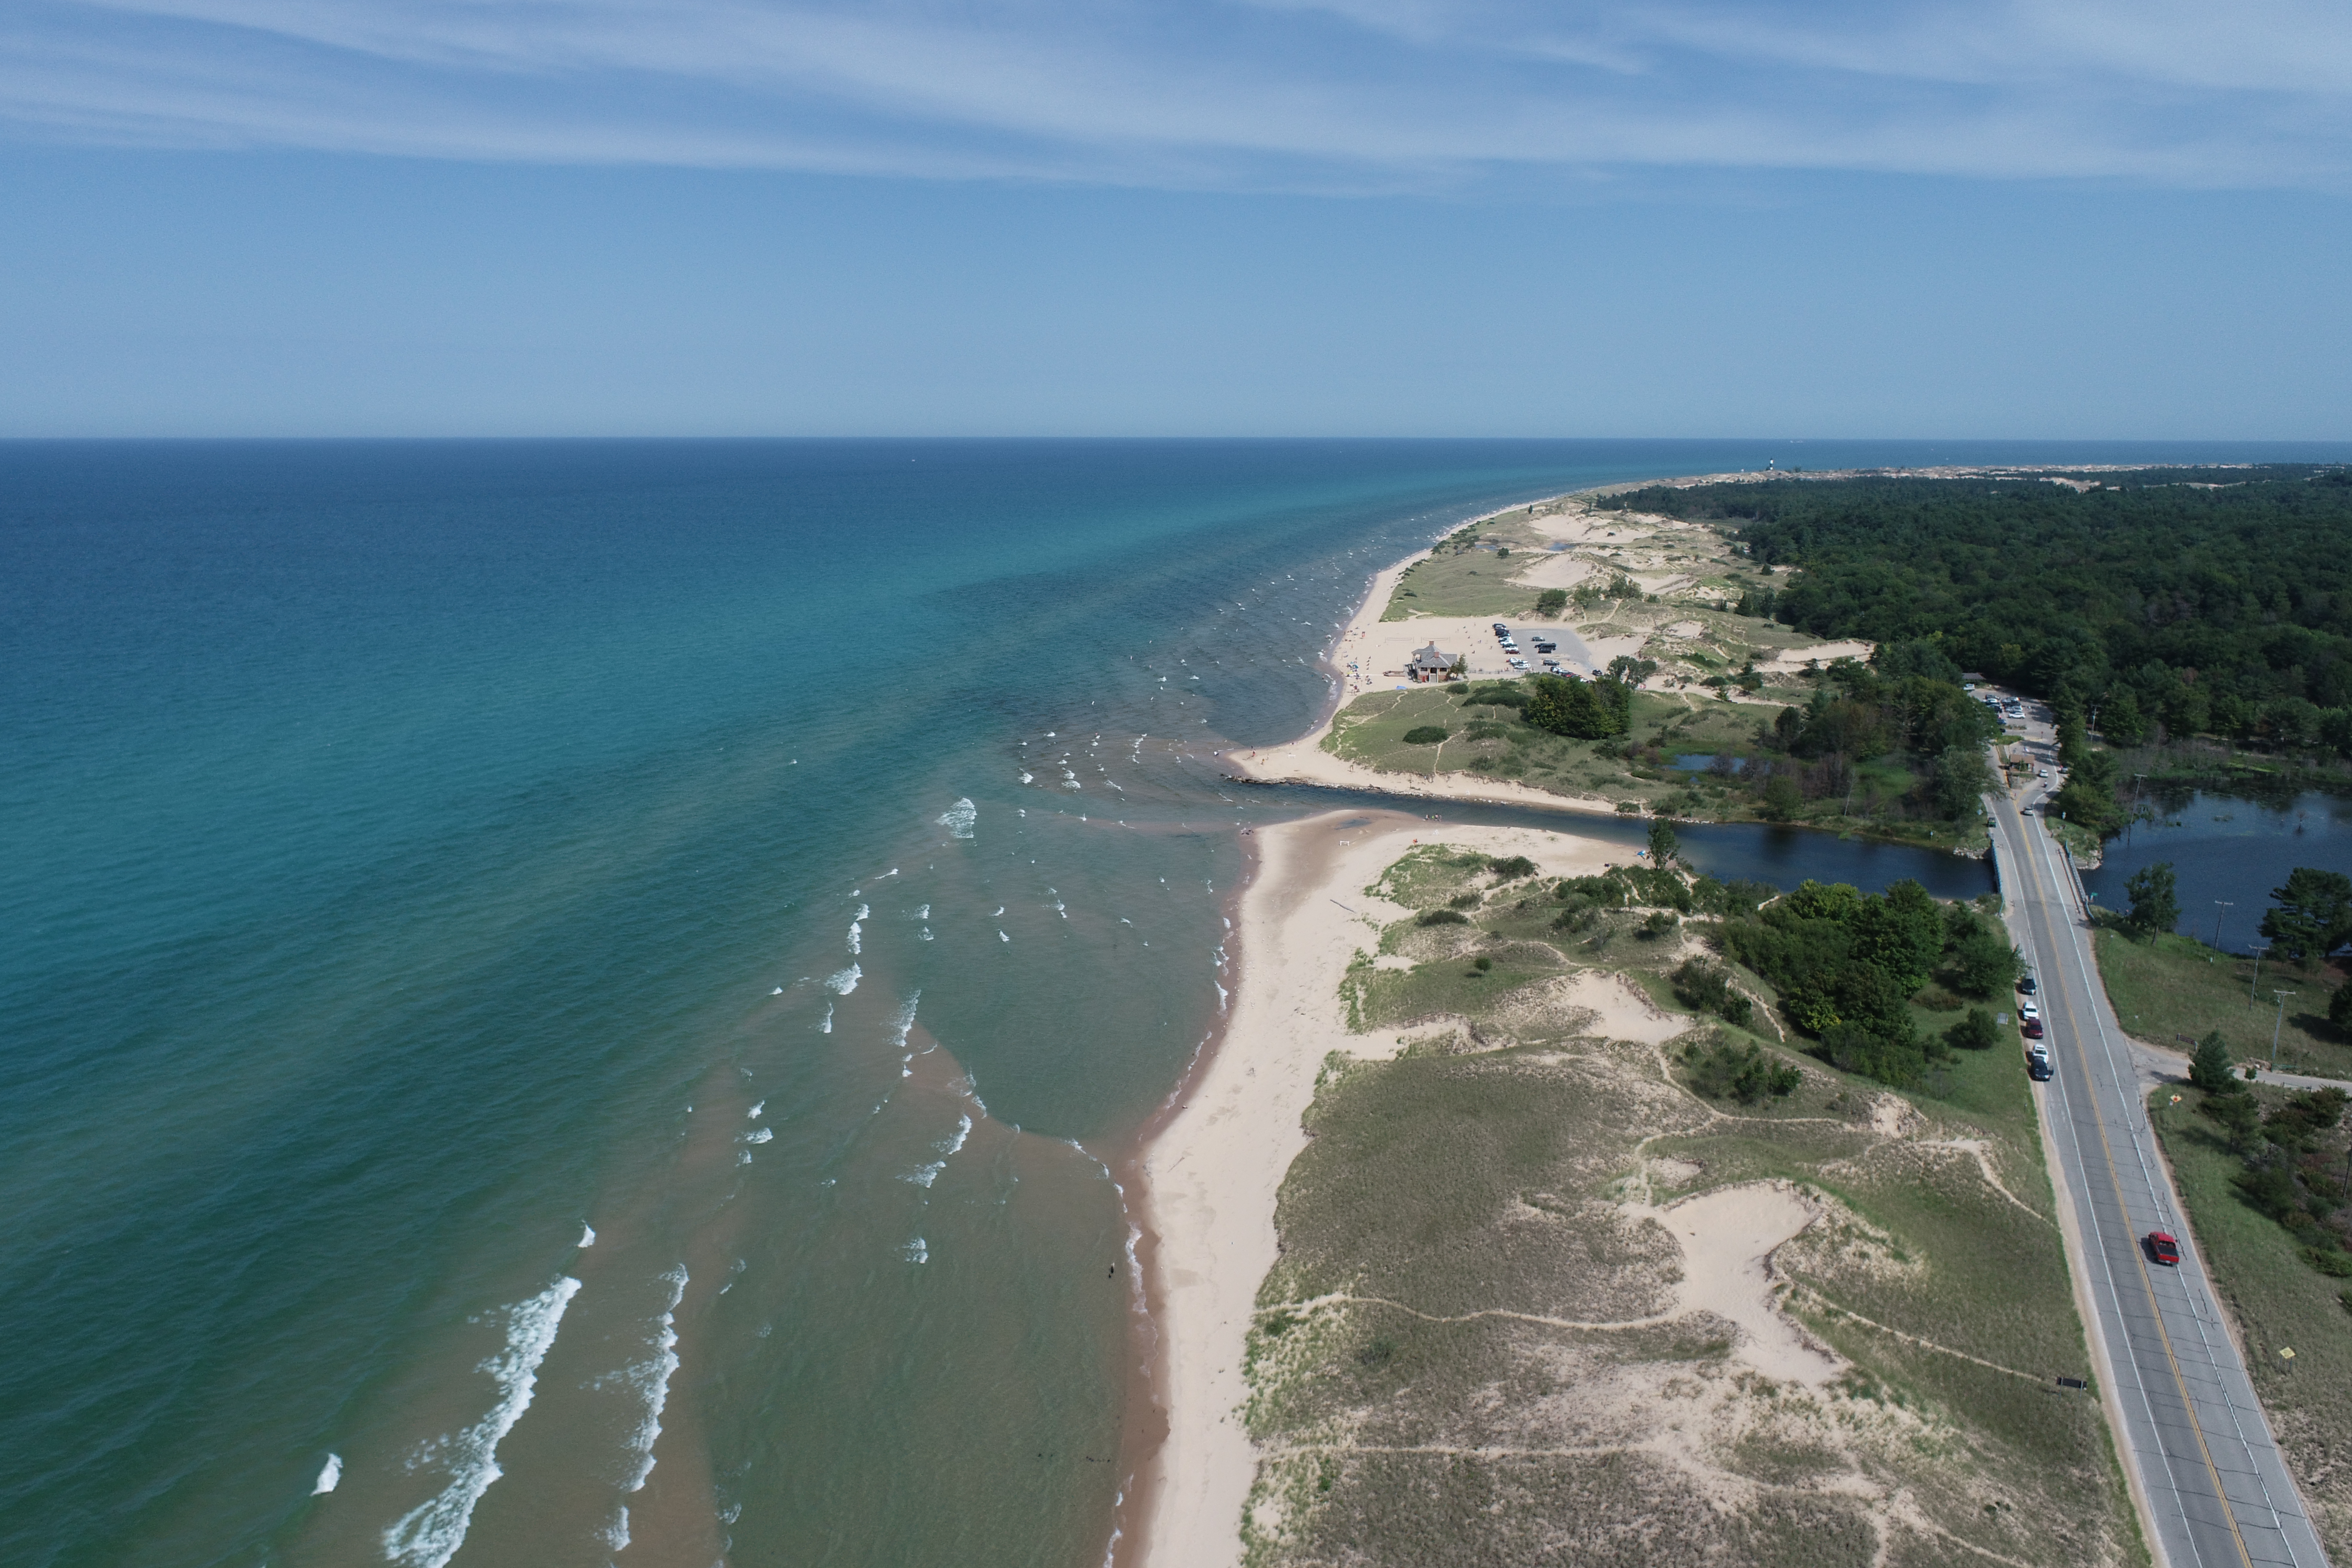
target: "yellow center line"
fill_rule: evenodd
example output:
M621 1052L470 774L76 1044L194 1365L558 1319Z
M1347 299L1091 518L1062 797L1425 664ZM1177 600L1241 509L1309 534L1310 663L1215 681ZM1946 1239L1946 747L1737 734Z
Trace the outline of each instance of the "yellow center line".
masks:
M2198 1413L2188 1389L2157 1300L2146 1251L2134 1234L2134 1250L2147 1302L2189 1422L2244 1568L2252 1568L2251 1556L2235 1517L2234 1506L2225 1489L2205 1438ZM2110 1173L2111 1188L2123 1213L2126 1233L2132 1235L2132 1226L2121 1189L2118 1171L2099 1107L2096 1086L2092 1084L2089 1099L2095 1123ZM2066 1013L2079 1049L2085 1037L2070 1003L2062 998L2053 998ZM2069 937L2074 949L2078 970L2082 967L2079 940ZM2044 870L2049 870L2046 848L2043 853ZM2045 919L2053 904L2045 899ZM2161 1450L2161 1432L2157 1435ZM2062 910L2063 888L2059 889ZM2049 880L2055 884L2054 871Z

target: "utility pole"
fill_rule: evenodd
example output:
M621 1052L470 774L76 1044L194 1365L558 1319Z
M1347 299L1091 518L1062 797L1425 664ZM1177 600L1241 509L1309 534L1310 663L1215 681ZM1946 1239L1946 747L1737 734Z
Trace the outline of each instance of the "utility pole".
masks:
M2253 976L2250 984L2250 1005L2256 1002L2256 989L2258 985L2260 964L2265 955L2264 952L2255 952L2254 956Z
M2274 994L2278 998L2278 1014L2274 1027L2273 1047L2271 1054L2269 1070L2277 1071L2276 1058L2281 1032L2283 1026L2284 1001L2300 994L2277 990Z
M2220 947L2220 938L2222 922L2227 908L2233 907L2233 900L2214 900L2218 910L2217 916L2216 933L2213 943L2218 951Z

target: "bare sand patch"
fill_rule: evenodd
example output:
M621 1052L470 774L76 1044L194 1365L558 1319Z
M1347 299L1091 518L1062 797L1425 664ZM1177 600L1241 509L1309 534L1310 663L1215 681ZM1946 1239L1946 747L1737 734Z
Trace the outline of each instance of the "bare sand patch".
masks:
M1679 1202L1656 1215L1684 1246L1685 1268L1676 1305L1683 1314L1707 1312L1737 1325L1741 1332L1732 1356L1769 1378L1818 1387L1837 1374L1843 1364L1780 1310L1771 1259L1774 1252L1813 1223L1820 1211L1786 1184L1770 1182L1724 1188Z
M1517 574L1515 580L1521 584L1538 588L1570 589L1601 569L1599 563L1589 557L1567 550L1536 557L1530 566Z

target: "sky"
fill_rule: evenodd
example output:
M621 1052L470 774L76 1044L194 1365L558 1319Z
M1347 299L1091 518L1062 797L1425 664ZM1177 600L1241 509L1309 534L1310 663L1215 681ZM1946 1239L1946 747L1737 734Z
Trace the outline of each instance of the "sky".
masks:
M2352 426L2352 6L2294 3L1811 4L1481 0L873 0L857 5L749 0L16 0L0 17L0 436L1114 434L2347 438Z

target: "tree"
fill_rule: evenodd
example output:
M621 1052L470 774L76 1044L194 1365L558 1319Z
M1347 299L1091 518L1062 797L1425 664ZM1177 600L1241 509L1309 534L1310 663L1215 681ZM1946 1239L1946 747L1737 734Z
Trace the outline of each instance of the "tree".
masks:
M2243 1085L2232 1072L2232 1059L2220 1031L2214 1030L2200 1040L2190 1062L2189 1079L2192 1085L2211 1094L2228 1095L2244 1093Z
M2284 954L2307 965L2315 964L2352 937L2352 876L2312 868L2295 868L2284 886L2273 889L2274 908L2265 912L2259 929Z
M1990 928L1979 928L1961 937L1955 946L1954 968L1962 991L1983 998L2009 990L2022 969L2022 956L2000 931Z
M1565 608L1568 602L1568 595L1564 590L1557 588L1545 589L1538 596L1534 609L1537 616L1548 617L1559 616Z
M1670 818L1660 816L1652 820L1648 829L1648 847L1650 858L1654 867L1664 867L1675 859L1678 851L1678 837L1673 822Z
M2118 687L2110 691L2102 705L2100 712L2102 732L2111 743L2122 746L2135 746L2147 737L2147 723L2136 695L2129 687Z
M1960 743L1948 746L1937 758L1936 788L1937 804L1945 816L1958 822L1972 822L1982 813L1981 796L1994 786L1980 744Z
M2066 782L2053 800L2063 817L2102 835L2111 830L2119 813L2115 795L2116 768L2111 752L2088 751L2072 769Z
M2352 980L2336 988L2330 1000L2327 1016L2331 1023L2341 1032L2352 1037Z
M1776 769L1768 779L1761 795L1761 812L1769 820L1785 822L1796 815L1802 805L1802 793L1795 778L1786 772Z
M2175 870L2171 862L2157 862L2143 868L2128 879L2126 889L2131 904L2126 919L2126 926L2136 934L2145 939L2174 931L2179 919Z
M1525 708L1526 721L1532 726L1572 738L1601 739L1624 733L1631 724L1631 691L1619 681L1605 679L1590 681L1559 676L1541 675L1531 679Z

